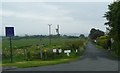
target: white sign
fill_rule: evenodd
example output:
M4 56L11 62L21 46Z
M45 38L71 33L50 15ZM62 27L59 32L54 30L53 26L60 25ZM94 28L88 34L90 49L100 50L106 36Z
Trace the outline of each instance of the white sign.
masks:
M66 56L70 56L71 50L64 50L64 54L65 53L68 55Z
M53 53L56 53L57 51L57 49L53 49Z
M67 53L67 50L64 50L64 53Z
M94 40L95 43L98 41Z
M71 53L71 50L64 50L64 53Z
M62 49L59 49L58 52L61 53L62 53Z
M77 48L76 50L76 54L78 52Z
M71 50L68 50L69 53L71 53Z

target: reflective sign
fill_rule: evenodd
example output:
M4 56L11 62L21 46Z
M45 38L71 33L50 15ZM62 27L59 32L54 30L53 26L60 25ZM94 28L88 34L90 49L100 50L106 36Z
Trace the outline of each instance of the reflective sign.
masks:
M9 37L14 36L14 27L5 27L6 32L6 36Z

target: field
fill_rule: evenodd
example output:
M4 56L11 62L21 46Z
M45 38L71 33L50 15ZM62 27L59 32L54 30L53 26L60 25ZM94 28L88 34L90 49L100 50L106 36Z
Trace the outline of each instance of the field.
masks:
M74 38L67 38L63 37L51 38L51 42L50 44L49 37L45 37L41 38L37 37L35 38L31 37L27 38L12 38L12 42L13 54L13 62L11 65L10 60L10 53L9 42L9 38L4 37L2 40L2 58L3 66L16 65L20 62L23 63L32 62L32 61L37 62L41 61L42 62L50 61L49 62L53 61L57 61L57 62L53 63L53 62L49 64L65 63L63 62L67 62L63 60L65 59L69 59L66 61L70 61L70 60L78 58L78 56L82 55L86 41L86 39ZM54 53L53 54L52 49L59 49L57 48L64 50L71 50L70 56L67 56L64 52L60 53ZM40 53L42 47L42 54L43 56L41 60ZM76 49L78 49L78 53L75 52ZM46 65L47 64L42 63L44 64L38 66ZM30 66L28 65L26 66L22 66L25 67ZM35 65L33 64L33 66L37 66ZM59 60L60 60L59 63L58 60ZM47 65L49 65L48 63Z
M64 42L69 41L81 40L78 38L52 38L51 40L51 44L49 44L49 38L41 38L37 37L39 38L29 38L25 39L27 38L17 39L12 40L12 47L15 48L23 48L27 46L36 45L44 44L46 46L44 47L49 47L49 48L54 46L57 45L58 46L59 44L59 46L64 44ZM6 49L4 48L9 49L9 38L3 38L2 41L2 49Z

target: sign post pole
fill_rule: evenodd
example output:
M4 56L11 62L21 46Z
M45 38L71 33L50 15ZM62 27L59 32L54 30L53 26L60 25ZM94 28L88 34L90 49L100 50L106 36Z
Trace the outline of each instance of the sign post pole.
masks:
M6 37L9 37L10 41L10 61L12 64L13 60L13 56L12 47L12 43L11 39L13 35L14 37L14 27L5 27L6 31Z
M10 39L10 61L12 64L13 60L12 49L12 44L11 37L9 37Z

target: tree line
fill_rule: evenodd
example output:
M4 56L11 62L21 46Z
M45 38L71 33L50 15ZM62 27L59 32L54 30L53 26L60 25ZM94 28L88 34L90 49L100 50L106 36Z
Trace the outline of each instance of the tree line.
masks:
M118 53L120 50L119 51L120 47L120 1L117 1L109 5L108 6L108 10L105 14L104 16L107 20L108 21L104 24L107 26L107 30L110 31L108 33L109 37L113 38L114 40L113 47L115 52L120 56L120 54Z
M120 1L115 1L117 2L114 2L109 5L108 6L108 10L106 13L105 11L104 18L106 18L107 22L106 21L104 25L106 26L107 32L105 33L102 31L98 29L92 28L90 31L89 38L94 41L98 44L104 48L106 48L107 43L106 45L106 43L108 39L113 39L112 46L111 45L112 49L111 51L117 55L119 58L120 54L119 52L120 50Z

